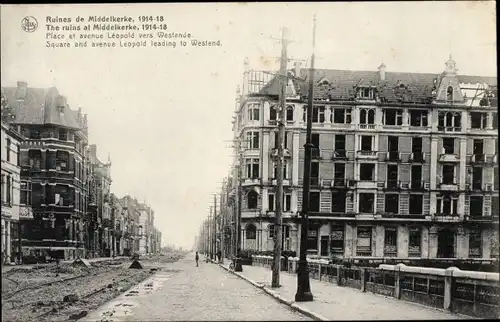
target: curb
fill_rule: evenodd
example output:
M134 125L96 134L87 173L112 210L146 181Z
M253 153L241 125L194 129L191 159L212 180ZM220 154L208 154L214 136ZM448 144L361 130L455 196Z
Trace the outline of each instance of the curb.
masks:
M286 299L280 295L275 291L248 278L237 272L233 272L224 266L219 264L220 267L233 274L241 278L260 289L261 289L267 294L274 298L279 302L286 305L299 312L315 320L322 321L328 321L330 320L296 303L295 301Z

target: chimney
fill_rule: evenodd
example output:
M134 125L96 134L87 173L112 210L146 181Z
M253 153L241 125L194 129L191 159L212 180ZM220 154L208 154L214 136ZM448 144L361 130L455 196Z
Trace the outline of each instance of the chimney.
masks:
M249 61L247 56L244 61L244 72L242 90L242 95L246 95L250 92L248 91L249 83Z
M294 72L295 77L300 77L301 66L301 62L300 61L296 61L294 64L295 69Z
M17 84L17 88L16 99L20 100L24 100L26 98L27 90L27 82L22 81L18 81Z
M385 81L386 65L383 63L378 67L380 80Z

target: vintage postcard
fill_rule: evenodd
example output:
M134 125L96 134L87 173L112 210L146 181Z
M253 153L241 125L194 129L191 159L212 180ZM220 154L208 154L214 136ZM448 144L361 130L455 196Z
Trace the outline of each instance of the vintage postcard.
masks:
M495 1L447 1L375 2L293 2L55 4L1 5L1 212L2 321L59 321L330 320L499 318L499 199L496 10Z

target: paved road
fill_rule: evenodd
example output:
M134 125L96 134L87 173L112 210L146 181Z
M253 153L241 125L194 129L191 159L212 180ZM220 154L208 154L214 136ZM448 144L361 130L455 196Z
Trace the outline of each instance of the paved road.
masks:
M288 320L311 321L311 319L278 302L262 291L238 277L225 271L217 265L200 261L200 266L195 268L194 255L190 255L175 263L167 264L154 276L112 301L106 304L79 321L153 321L234 320L272 320L281 321Z

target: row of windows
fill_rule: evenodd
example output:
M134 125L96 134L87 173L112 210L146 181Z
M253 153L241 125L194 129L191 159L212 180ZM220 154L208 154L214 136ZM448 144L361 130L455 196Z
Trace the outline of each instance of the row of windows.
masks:
M441 215L458 215L458 197L451 194L438 194L436 201L436 214ZM376 198L376 193L359 193L358 197L359 213L375 214ZM331 192L331 207L330 211L334 213L345 213L348 200L347 192ZM384 209L386 213L399 214L401 209L400 194L396 193L386 193L384 197L385 204ZM423 215L424 198L422 194L410 194L408 202L409 215ZM470 216L475 217L479 217L483 216L485 209L484 196L470 196L469 211ZM310 207L309 211L316 212L320 212L321 198L320 192L313 192L310 192ZM247 195L247 209L257 209L258 205L259 194L254 191L250 191ZM498 214L499 208L499 196L492 196L490 205L492 214ZM285 194L283 201L283 211L287 212L291 210L291 194ZM270 211L275 211L275 194L269 192L267 210Z
M344 124L348 124L352 123L352 108L336 107L332 108L332 112L324 106L313 106L312 123L324 123L328 116L331 123ZM471 129L487 129L489 120L490 122L493 129L498 129L498 117L496 111L490 114L485 112L468 112ZM460 112L446 111L439 111L438 116L438 128L448 127L455 128L462 128ZM415 127L428 127L429 112L427 109L408 109L406 123ZM382 109L382 125L390 125L399 126L403 125L403 109L391 108ZM361 108L359 111L359 124L375 124L376 110L371 108ZM260 121L260 104L256 103L251 103L247 105L248 121ZM273 105L270 109L269 121L278 121L279 108ZM290 105L286 107L286 121L294 121L294 107ZM302 121L306 122L307 112L307 107L303 107L303 116Z
M1 173L1 198L2 204L4 204L11 205L13 201L14 189L14 177L9 174L5 175Z

